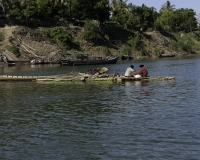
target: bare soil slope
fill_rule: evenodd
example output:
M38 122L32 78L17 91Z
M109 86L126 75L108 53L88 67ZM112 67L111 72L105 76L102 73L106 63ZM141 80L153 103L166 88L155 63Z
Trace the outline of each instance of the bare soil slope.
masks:
M84 30L80 27L69 26L68 28L71 33L76 41L80 44L82 51L86 51L94 55L103 56L103 53L101 53L101 47L104 46L108 47L112 55L121 55L123 47L126 45L125 40L131 35L139 37L143 44L145 48L146 55L143 55L142 51L133 50L131 54L135 57L146 56L153 57L157 57L159 53L155 53L155 49L161 49L165 53L173 53L177 55L181 54L171 48L170 40L176 38L172 34L165 36L159 32L142 32L138 31L126 30L122 28L107 28L103 36L101 41L95 44L90 43L80 39L80 33ZM1 54L6 55L8 60L29 60L36 59L57 60L65 58L65 52L55 44L52 43L45 39L39 34L38 29L31 29L26 27L20 26L5 26L4 28L0 28L0 32L4 35L5 39L4 41L0 42L0 50ZM17 57L12 53L8 51L5 47L13 45L20 49L21 56ZM200 47L200 42L195 40L196 45ZM14 38L11 44L9 41L9 37ZM197 52L195 53L199 53L197 48ZM184 43L188 43L187 41Z
M10 52L6 50L4 50L6 46L10 45L9 38L10 37L12 36L13 38L13 34L12 33L14 29L15 31L15 26L9 27L10 26L5 26L5 27L0 29L0 33L1 32L4 34L5 40L1 42L0 43L0 47L1 51L3 49L2 53L0 54L3 54L8 58L6 59L17 60L16 56Z
M60 57L60 49L55 45L50 44L48 41L44 41L40 39L35 38L34 31L30 29L25 27L13 26L11 27L7 26L3 28L0 28L0 32L4 34L5 39L4 41L0 43L0 50L2 51L1 55L2 54L6 55L7 59L10 60L29 60L37 58L48 59L56 59ZM9 46L13 45L19 48L19 50L21 54L21 56L17 57L12 53L8 51L5 47L11 45ZM9 40L9 39L12 35L13 39L12 44Z

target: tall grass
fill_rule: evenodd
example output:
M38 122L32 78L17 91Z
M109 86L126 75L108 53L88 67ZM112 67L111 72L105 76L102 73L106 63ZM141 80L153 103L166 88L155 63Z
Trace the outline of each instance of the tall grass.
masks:
M14 46L9 45L5 47L7 50L15 55L17 56L15 57L20 57L21 56L20 52L18 48Z
M4 41L5 39L4 35L1 31L0 33L0 42Z

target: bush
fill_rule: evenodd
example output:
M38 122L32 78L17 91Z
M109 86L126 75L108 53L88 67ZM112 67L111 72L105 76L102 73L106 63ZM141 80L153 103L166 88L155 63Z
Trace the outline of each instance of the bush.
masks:
M182 44L182 50L183 50L190 53L192 52L192 46L189 44Z
M50 37L54 39L57 43L61 43L62 46L63 44L63 46L67 44L67 43L71 43L72 39L72 37L64 28L60 27L55 27L51 29L50 33Z
M7 50L15 55L16 55L16 57L22 56L21 55L19 50L20 49L14 46L9 46L11 45L5 47Z
M185 34L181 36L177 35L176 38L177 41L172 41L174 40L170 41L170 45L171 44L173 50L180 52L180 51L184 51L190 53L194 52L193 51L193 47L194 49L197 45L196 46L195 41L199 41L200 39L200 37L197 35L193 33L187 33L189 34Z
M142 42L141 42L139 37L134 37L130 36L132 37L128 37L128 41L127 42L129 45L137 50L142 50L143 48Z
M68 31L62 27L55 27L51 29L44 29L40 30L40 34L44 37L49 38L49 40L53 42L58 44L60 46L65 48L69 48L69 44L73 43L72 42L72 37L70 33L68 33Z
M125 46L122 50L121 52L123 56L124 55L131 54L132 52L132 51L131 47L127 46Z
M98 24L92 21L86 20L84 27L84 32L82 33L82 37L86 40L92 42L98 38L99 38L99 31Z
M170 46L171 46L173 50L178 51L178 46L177 42L172 40L171 42L170 40Z
M144 48L141 52L141 56L145 56L150 57L152 55L149 53L150 52L145 49Z
M5 39L5 38L2 32L0 32L0 42L4 41Z
M41 28L40 33L43 37L50 38L50 30L48 29L42 29Z
M156 54L158 56L164 53L164 51L160 48L155 48L154 51Z
M152 32L154 30L151 28L149 28L145 31L148 32Z
M186 43L182 41L176 42L172 41L171 44L173 50L177 51L181 51L182 50L186 52L191 53L192 51L192 44L190 43Z
M100 48L100 53L107 55L105 56L110 56L111 55L111 51L105 46L104 46Z

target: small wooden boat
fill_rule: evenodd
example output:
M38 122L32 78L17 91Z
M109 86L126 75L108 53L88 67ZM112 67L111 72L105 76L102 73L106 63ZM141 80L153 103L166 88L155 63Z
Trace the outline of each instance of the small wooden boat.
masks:
M11 63L12 65L12 63L19 64L30 64L30 61L22 61L18 60L20 61L16 60L7 60L7 63Z
M51 64L58 64L59 62L59 61L45 60L44 59L38 60L34 59L30 61L31 64L38 65Z
M124 60L132 60L134 58L132 56L128 55L125 55L121 56L121 59Z
M9 67L10 66L15 66L17 64L15 63L7 63Z
M58 62L56 61L38 61L37 63L37 61L31 64L39 65L42 64L40 65L49 64L58 64Z
M171 57L175 57L175 54L163 54L159 55L159 58Z
M84 61L74 61L73 64L74 66L81 65L95 65L110 64L116 64L118 60L119 57L117 56L115 57L110 57L106 59L99 59Z
M79 60L66 60L60 61L60 65L63 66L73 66L88 65L95 65L110 64L116 64L118 60L119 56L114 56L110 57L106 58L108 59L103 59L99 57L93 57L91 60L91 58Z
M69 60L62 60L59 62L61 66L73 66L73 61Z

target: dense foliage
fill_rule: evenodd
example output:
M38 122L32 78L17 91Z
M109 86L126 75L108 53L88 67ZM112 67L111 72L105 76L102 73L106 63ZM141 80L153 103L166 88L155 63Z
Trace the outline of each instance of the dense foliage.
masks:
M61 48L64 48L69 49L71 44L74 44L73 39L71 35L67 30L62 27L52 27L54 28L46 29L42 29L41 28L40 33L43 37L48 39L54 43L58 44Z
M86 19L99 21L101 23L108 22L116 22L122 25L131 26L139 26L148 29L154 30L165 29L176 30L191 31L195 30L198 26L198 22L196 14L193 9L188 8L184 8L176 9L174 5L171 5L170 1L168 1L162 5L158 13L154 7L149 8L144 4L141 6L137 6L131 3L127 4L127 0L1 0L0 2L4 7L5 12L8 14L10 19L19 21L23 22L38 21L57 21L60 19L72 19L85 21Z
M86 20L84 27L84 31L82 35L85 40L90 41L91 41L91 42L96 40L99 36L98 31L99 31L98 26L96 23L88 20Z

